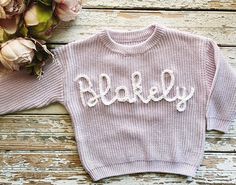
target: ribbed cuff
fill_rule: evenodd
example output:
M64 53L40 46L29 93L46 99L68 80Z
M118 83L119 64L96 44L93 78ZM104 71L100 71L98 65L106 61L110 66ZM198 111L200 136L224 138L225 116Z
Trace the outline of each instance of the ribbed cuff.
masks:
M229 132L229 128L231 124L231 123L235 122L231 120L224 120L216 118L208 118L207 121L207 130L215 130L220 131L224 133L228 133Z
M137 173L155 172L162 173L169 173L183 175L187 178L191 177L195 177L197 169L197 167L189 164L177 162L173 162L154 160L156 161L135 161L116 164L108 165L93 169L89 171L88 172L94 181L97 181L104 178L123 175Z

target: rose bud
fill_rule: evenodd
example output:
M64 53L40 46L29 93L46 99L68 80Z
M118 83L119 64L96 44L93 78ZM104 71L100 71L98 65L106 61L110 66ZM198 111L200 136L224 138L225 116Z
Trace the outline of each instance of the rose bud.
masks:
M1 0L0 2L0 6L2 6L3 7L8 5L8 3L9 5L12 0Z
M28 27L30 35L31 35L36 38L46 40L51 37L52 32L57 24L58 22L54 16L53 17L53 12L50 7L44 5L37 3L39 4L33 4L26 12L24 18L26 26L27 27Z
M6 42L2 44L0 52L0 60L1 62L6 68L14 71L15 70L17 71L21 68L19 67L26 64L30 64L34 56L34 55L36 48L34 43L30 40L19 37L20 38L13 39Z
M11 16L19 15L20 14L24 11L26 6L25 5L25 1L23 0L1 0L0 3L0 18L2 19L11 18Z
M56 15L58 16L60 20L65 21L70 21L75 19L78 15L82 8L82 4L81 0L53 0L56 2L56 6L55 11Z
M25 9L25 4L24 0L1 0L0 3L0 26L4 31L6 33L10 35L11 35L15 34L18 28L18 26L21 14Z
M0 19L0 26L7 34L11 35L15 34L18 28L19 23L20 19L20 16L16 15L17 16L13 16L9 18L4 19Z

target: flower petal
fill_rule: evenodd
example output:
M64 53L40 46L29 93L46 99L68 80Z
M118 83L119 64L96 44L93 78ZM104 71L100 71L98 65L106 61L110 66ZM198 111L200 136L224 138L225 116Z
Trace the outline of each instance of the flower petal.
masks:
M12 0L1 0L0 2L0 6L4 6L2 7L9 5L7 4L11 3Z
M5 60L2 56L0 51L0 61L3 65L4 67L13 71L15 70L18 71L19 69L19 65L18 65L13 62Z
M27 26L31 26L38 25L39 23L38 17L37 14L37 6L36 5L32 6L28 11L26 11L24 18L25 22Z
M5 19L6 18L6 14L4 9L1 5L0 8L0 19Z
M18 38L18 41L23 45L26 47L28 47L28 48L36 50L36 47L34 43L30 40L25 39L21 38Z
M15 34L17 30L18 26L18 25L20 18L19 16L13 16L15 17L11 17L10 19L0 19L0 27L2 27L5 31L6 33L11 34Z

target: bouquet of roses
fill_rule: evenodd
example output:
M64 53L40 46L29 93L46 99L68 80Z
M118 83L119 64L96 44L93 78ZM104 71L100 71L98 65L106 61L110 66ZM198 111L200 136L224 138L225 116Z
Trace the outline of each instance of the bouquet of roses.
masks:
M43 67L48 60L53 58L53 54L46 48L46 41L51 37L53 32L59 23L63 21L69 21L74 20L82 8L81 4L81 0L0 0L0 63L6 68L13 71L18 71L25 68L31 74L40 77L43 73Z

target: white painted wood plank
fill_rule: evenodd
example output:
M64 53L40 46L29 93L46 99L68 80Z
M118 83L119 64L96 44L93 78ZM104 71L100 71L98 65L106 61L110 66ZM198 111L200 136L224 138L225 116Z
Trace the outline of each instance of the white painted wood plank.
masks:
M0 155L0 183L7 182L20 182L20 180L25 183L36 182L55 184L59 184L59 182L63 184L69 184L73 183L78 184L91 184L92 180L88 174L81 165L78 153L76 152L65 152L61 153L56 151L52 152L47 151L39 152L24 152L20 151L18 152L1 152ZM203 184L210 183L218 183L231 184L236 182L236 166L234 165L236 158L234 154L218 154L215 153L211 154L205 154L202 164L199 168L196 176L193 180L192 184L199 183ZM183 176L161 173L135 173L137 174L122 175L101 180L96 183L123 184L154 184L158 183L171 184L181 184L186 183L186 178Z
M117 1L111 0L83 0L83 7L86 8L119 8L126 9L130 8L133 9L137 8L142 9L195 9L202 10L200 9L219 10L236 10L236 1L234 0L181 0L121 0Z
M235 41L236 39L236 12L195 11L141 11L133 10L135 11L119 10L93 10L83 9L79 17L74 22L66 23L59 25L53 37L50 42L57 43L67 43L72 41L84 39L106 28L112 29L125 30L133 30L138 28L142 28L148 25L156 22L157 23L164 25L168 27L201 35L214 39L217 43L225 45L236 45Z

